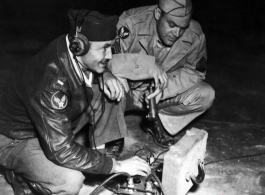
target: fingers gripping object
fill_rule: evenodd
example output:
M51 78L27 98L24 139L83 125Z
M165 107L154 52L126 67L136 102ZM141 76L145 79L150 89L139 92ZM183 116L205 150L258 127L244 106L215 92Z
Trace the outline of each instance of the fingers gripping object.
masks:
M89 50L90 46L90 44L87 38L81 33L82 25L86 17L83 18L80 25L78 25L79 17L83 10L80 10L77 15L75 25L76 23L75 33L74 37L71 39L69 47L70 51L76 56L82 56L86 54ZM87 15L90 13L89 11Z

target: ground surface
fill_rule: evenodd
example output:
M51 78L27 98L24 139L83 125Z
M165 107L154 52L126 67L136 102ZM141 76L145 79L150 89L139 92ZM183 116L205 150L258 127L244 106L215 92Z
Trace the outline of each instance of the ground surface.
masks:
M264 119L265 111L265 94L264 90L265 80L264 74L265 70L265 33L261 31L239 31L228 25L225 28L216 24L215 26L208 25L205 32L207 39L208 57L209 55L208 65L207 82L211 84L216 91L216 98L212 108L193 122L187 129L194 127L208 131L208 140L205 164L206 177L204 182L199 186L193 188L189 195L254 195L265 194L265 154L265 123ZM1 45L0 50L0 90L5 85L12 71L19 69L21 62L27 59L38 51L50 41L50 38L44 39L46 31L40 32L34 36L17 36L21 34L13 32L8 20L0 20L0 24L3 28L0 29L0 41ZM136 150L144 146L151 148L158 154L161 150L154 145L152 141L152 137L143 133L139 127L140 117L135 114L129 114L126 118L131 137L126 139L127 143L125 152L123 153L124 157L133 155ZM1 169L0 176L0 195L13 195L11 187L6 183ZM56 29L55 25L50 28ZM52 37L49 33L47 37ZM181 132L182 136L186 132ZM180 135L176 138L180 139Z

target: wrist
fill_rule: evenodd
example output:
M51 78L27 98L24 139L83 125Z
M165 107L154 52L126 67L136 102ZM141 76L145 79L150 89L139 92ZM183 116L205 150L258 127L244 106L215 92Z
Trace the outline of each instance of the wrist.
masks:
M115 167L113 167L114 171L113 169L113 173L117 173L122 171L120 171L121 165L119 161L115 161Z
M112 159L112 164L113 162L112 168L110 172L110 174L115 173L117 173L115 171L117 164L116 160L113 158Z

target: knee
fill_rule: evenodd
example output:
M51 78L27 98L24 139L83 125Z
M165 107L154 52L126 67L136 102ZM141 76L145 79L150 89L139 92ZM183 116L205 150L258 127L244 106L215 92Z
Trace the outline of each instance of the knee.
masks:
M64 191L68 192L65 194L73 195L77 195L82 187L83 185L83 183L85 178L81 172L76 172L73 174L69 174L65 180L64 189L65 187Z
M202 86L201 91L201 95L200 93L202 100L201 105L203 107L201 108L205 110L209 109L212 105L215 98L215 91L209 84L205 83L203 83Z
M50 190L52 194L65 195L77 195L83 186L83 183L85 178L83 174L81 172L77 171L71 171L63 175L61 181L57 183L57 185L50 187Z

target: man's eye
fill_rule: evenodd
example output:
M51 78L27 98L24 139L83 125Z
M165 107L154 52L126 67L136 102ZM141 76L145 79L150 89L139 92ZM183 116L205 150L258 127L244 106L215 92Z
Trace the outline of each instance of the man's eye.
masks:
M172 29L173 28L176 26L172 23L169 23L169 25Z
M106 51L108 51L106 50L112 46L107 46L103 48L105 52Z

